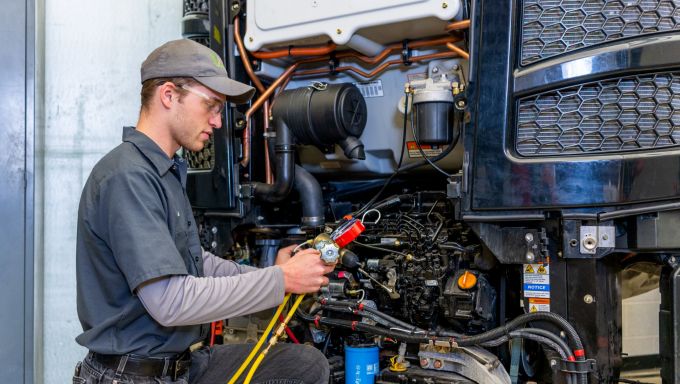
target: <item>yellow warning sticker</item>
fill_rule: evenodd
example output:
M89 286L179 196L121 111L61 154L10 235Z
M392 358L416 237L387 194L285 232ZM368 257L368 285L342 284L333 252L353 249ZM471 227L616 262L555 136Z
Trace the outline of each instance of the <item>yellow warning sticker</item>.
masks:
M536 305L531 305L530 308L530 312L533 313L538 312L538 307L537 309Z
M542 274L546 274L547 272L546 268L542 265L541 264L537 270L537 273Z
M533 268L531 264L527 264L527 265L525 269L525 273L535 273Z

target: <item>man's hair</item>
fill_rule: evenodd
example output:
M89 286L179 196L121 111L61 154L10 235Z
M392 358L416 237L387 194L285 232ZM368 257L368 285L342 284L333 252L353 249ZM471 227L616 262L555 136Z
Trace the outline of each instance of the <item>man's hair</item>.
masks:
M150 107L153 96L157 88L167 82L170 82L176 85L177 92L179 93L179 102L189 92L182 88L183 85L193 85L197 84L197 81L191 78L185 77L178 77L176 78L156 78L147 80L142 83L142 88L140 93L141 97L141 111L147 110Z

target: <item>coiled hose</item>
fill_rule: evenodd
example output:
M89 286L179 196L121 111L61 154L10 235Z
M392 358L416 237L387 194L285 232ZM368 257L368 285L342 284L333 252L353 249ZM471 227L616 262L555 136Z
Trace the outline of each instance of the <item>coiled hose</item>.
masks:
M571 348L555 335L546 337L546 333L532 329L528 332L515 333L516 337L524 336L536 338L538 337L546 341L545 345L555 346L555 350L562 351L568 361L585 361L585 355L580 338L573 327L563 318L556 314L548 312L539 312L523 314L502 326L481 334L472 336L443 336L433 333L416 334L408 329L403 330L397 329L386 329L382 327L374 326L355 321L339 319L331 319L324 317L311 315L298 310L297 314L305 321L312 322L318 326L320 324L348 328L354 331L359 331L381 336L391 337L409 343L428 343L432 341L440 341L454 343L461 347L481 345L503 339L507 340L508 335L517 329L532 321L546 321L554 324L564 330L571 345ZM577 380L581 384L587 384L588 378L587 373L580 373ZM380 311L371 309L373 314ZM364 311L368 312L367 307L362 307ZM383 318L388 315L380 313Z

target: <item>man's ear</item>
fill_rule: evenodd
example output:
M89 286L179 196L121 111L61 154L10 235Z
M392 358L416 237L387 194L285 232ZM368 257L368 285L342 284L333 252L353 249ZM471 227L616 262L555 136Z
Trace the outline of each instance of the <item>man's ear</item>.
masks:
M175 85L170 82L166 82L159 86L157 91L159 95L157 95L162 105L167 109L171 108L173 103L177 101L178 97L175 92Z

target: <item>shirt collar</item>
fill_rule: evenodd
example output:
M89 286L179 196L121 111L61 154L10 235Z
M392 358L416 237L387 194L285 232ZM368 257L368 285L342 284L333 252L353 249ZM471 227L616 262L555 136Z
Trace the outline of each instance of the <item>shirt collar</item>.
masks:
M136 130L135 127L124 127L122 140L125 142L130 142L153 164L160 176L164 175L177 163L184 161L176 155L172 158L168 158L164 151L152 140L144 134Z

